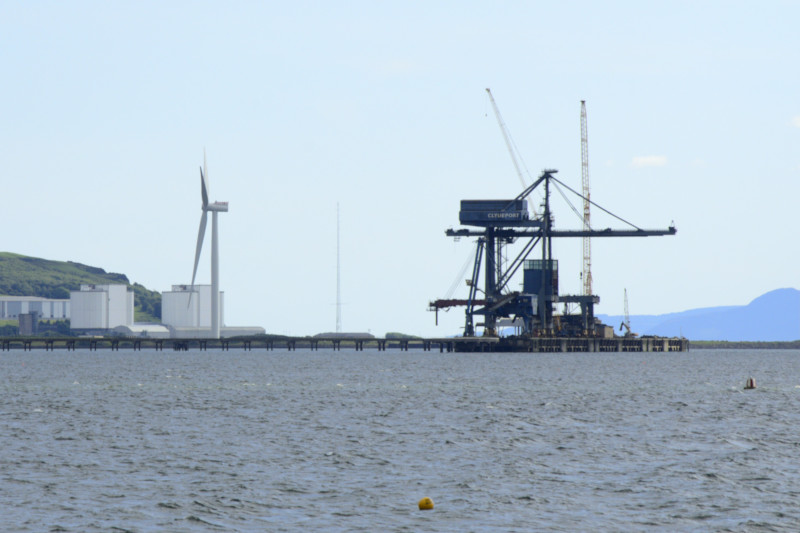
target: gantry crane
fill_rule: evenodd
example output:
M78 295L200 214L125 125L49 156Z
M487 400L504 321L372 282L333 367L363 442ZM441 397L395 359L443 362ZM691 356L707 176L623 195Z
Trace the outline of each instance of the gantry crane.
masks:
M558 291L558 264L552 253L553 238L582 237L638 237L675 235L677 231L673 224L664 230L645 230L611 213L555 178L556 170L544 170L540 177L513 199L489 200L462 200L459 218L461 224L478 228L447 229L445 234L452 238L476 237L476 252L468 300L437 300L430 303L430 310L436 310L461 305L466 306L464 336L475 336L474 315L483 315L484 336L497 336L498 319L503 318L520 319L523 335L595 335L594 305L599 303L599 297L592 295L560 295ZM628 225L631 229L603 229L555 230L550 205L551 188L560 186ZM528 239L513 261L506 268L498 269L496 263L496 251L500 243L511 242L519 239ZM582 314L576 319L565 316L555 323L553 312L555 303L580 304ZM543 190L543 214L530 219L526 198L540 186ZM508 291L510 281L522 266L524 277L522 291ZM540 259L526 260L538 244L540 248ZM483 289L479 288L482 259L484 263ZM478 300L478 292L482 292L482 298Z

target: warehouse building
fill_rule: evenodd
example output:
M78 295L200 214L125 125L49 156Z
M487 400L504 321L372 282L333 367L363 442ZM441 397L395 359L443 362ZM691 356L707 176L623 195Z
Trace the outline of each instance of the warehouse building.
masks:
M70 300L64 299L51 299L29 296L0 296L0 319L19 319L20 315L31 313L38 313L39 318L43 320L64 320L70 318Z
M121 284L98 285L88 284L81 286L80 291L71 291L70 296L71 320L71 329L91 332L104 333L118 326L134 325L134 293L127 285Z

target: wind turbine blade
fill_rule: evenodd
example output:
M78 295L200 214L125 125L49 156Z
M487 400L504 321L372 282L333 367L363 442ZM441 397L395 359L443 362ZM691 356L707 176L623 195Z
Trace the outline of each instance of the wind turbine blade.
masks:
M200 168L201 180L201 194L203 203L203 207L204 211L208 204L208 197L207 186L205 180L203 168Z
M204 159L203 170L205 178L205 182L206 194L208 195L210 187L210 180L208 170L207 171L206 153L205 146L204 149Z
M201 219L198 234L198 238L196 248L196 252L193 273L192 277L191 290L193 291L195 279L201 253L205 230L207 222L207 211L204 211Z

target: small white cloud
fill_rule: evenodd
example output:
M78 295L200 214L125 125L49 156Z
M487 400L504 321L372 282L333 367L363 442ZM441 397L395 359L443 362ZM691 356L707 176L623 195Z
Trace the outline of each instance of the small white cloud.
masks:
M792 124L796 127L800 128L800 115L799 115L792 117Z
M648 156L637 156L632 159L631 166L638 168L643 167L664 166L667 162L666 156L657 156L652 155Z

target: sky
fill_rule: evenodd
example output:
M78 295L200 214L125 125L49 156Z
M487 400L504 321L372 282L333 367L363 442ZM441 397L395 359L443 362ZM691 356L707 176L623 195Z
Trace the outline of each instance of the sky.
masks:
M461 333L463 309L440 313L438 327L427 303L457 288L452 297L467 297L461 269L474 251L473 241L446 238L445 229L457 226L460 199L513 198L522 188L485 90L490 87L531 182L545 168L558 169L557 178L578 191L581 187L580 100L587 101L591 199L641 228L678 227L676 237L592 239L592 272L599 314L622 314L626 288L631 314L659 314L709 306L743 305L771 289L800 286L797 208L800 186L800 1L543 2L525 1L169 2L0 1L0 66L0 153L4 228L0 250L100 267L160 292L190 281L201 210L199 168L206 150L211 201L229 201L231 211L219 215L221 288L225 293L225 324L263 327L270 333L304 335L336 330L337 209L339 205L342 330L441 336ZM582 240L565 238L555 244L562 294L581 293ZM558 196L553 202L556 228L580 229L581 220ZM210 283L210 226L196 281ZM627 227L593 209L593 227Z

